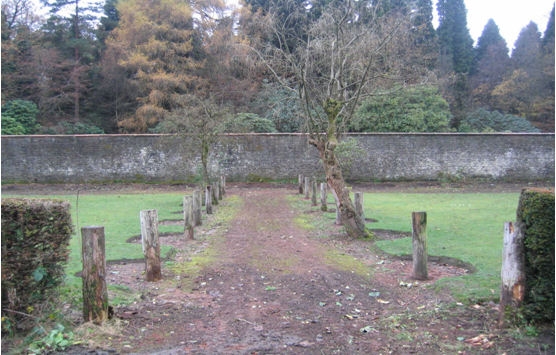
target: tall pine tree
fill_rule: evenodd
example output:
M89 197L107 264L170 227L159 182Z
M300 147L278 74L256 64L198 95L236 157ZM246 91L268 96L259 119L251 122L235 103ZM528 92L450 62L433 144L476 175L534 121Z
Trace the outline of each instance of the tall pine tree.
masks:
M490 19L485 26L475 49L475 56L472 69L470 75L470 85L472 93L473 107L482 107L489 110L493 109L492 96L493 89L502 82L509 69L510 61L506 42L500 34L499 29L494 21Z

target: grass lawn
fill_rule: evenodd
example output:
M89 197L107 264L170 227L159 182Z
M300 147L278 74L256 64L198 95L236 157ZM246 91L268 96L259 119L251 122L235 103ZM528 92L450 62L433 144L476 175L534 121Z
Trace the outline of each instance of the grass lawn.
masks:
M106 259L111 260L144 258L141 243L127 243L128 239L141 234L139 214L141 210L157 209L159 221L183 218L182 213L182 202L184 193L129 194L92 194L80 195L78 199L76 195L18 196L3 194L3 198L12 197L59 199L69 201L71 205L72 220L75 226L74 235L70 243L71 252L66 272L67 276L64 291L75 294L71 297L80 297L82 279L74 275L82 270L81 255L81 226L104 226L106 245ZM175 232L183 232L183 226L167 226L161 225L158 233ZM165 256L170 251L170 247L162 245L161 250L161 256Z
M378 222L366 224L370 229L384 229L411 232L411 212L427 211L427 239L429 255L452 257L473 264L478 272L461 277L441 279L437 284L440 288L447 285L461 302L474 302L491 299L497 300L499 297L504 221L514 221L520 193L373 193L364 195L364 208L366 217L378 220ZM381 249L391 254L399 255L412 253L412 242L410 237L396 240L376 242Z
M499 298L501 255L504 222L514 220L519 197L519 193L371 193L366 193L364 197L365 216L379 221L367 224L370 229L386 229L411 232L411 211L426 211L429 255L454 257L473 264L477 269L476 273L461 277L444 279L437 282L438 287L448 286L459 300L472 302ZM76 195L42 196L11 196L5 193L3 197L31 197L56 198L69 201L72 209L73 223L78 224L75 229L75 235L71 242L71 254L67 269L67 291L76 293L76 298L80 292L81 280L73 275L81 270L81 258L80 227L98 225L105 227L107 260L143 258L140 244L132 244L125 242L130 238L140 234L139 211L149 209L158 209L159 220L182 219L181 210L183 195L189 192L182 193L130 194L102 194L80 195L78 201ZM393 254L411 254L411 237L390 241L380 241L376 244L386 252ZM159 232L183 232L183 226L159 226ZM161 253L165 256L171 249L163 246Z

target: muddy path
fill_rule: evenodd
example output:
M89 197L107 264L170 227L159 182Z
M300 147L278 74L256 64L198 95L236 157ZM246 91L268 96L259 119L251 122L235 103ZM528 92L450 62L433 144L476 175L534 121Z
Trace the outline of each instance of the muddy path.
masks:
M410 278L412 262L391 257L378 252L371 241L350 239L329 219L321 229L311 229L299 222L299 217L318 218L321 213L310 207L310 202L298 194L294 186L278 187L237 185L229 188L223 201L195 232L195 241L185 240L182 234L161 236L161 243L173 246L177 252L163 266L163 280L155 283L144 282L144 263L110 262L107 273L111 299L126 298L124 305L114 305L114 318L100 328L85 324L76 329L75 334L82 340L81 344L68 350L69 354L282 354L504 354L554 353L554 328L536 338L517 336L513 330L499 330L496 325L498 314L496 304L466 305L457 303L447 291L436 288L434 284L439 278L459 276L472 271L461 265L453 265L445 261L429 262L430 281L416 282ZM377 231L378 237L391 238L407 236L390 231ZM235 211L234 216L218 217L227 210Z

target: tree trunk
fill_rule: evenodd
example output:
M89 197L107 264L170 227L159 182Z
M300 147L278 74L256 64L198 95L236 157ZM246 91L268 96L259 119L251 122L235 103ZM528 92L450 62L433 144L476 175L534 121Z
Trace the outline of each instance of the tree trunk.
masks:
M313 180L312 183L312 191L311 196L312 206L317 206L317 184L316 180Z
M108 311L109 307L108 300L108 295L105 277L106 273L105 248L105 242L104 227L91 227L81 227L82 241L82 254L83 270L82 268L83 315L86 322L92 321L96 324L100 324L104 321L108 319Z
M340 215L341 222L349 236L357 238L362 237L369 237L373 235L366 229L363 219L356 213L355 208L350 196L349 191L346 187L339 163L335 155L334 150L337 145L337 141L334 136L329 133L325 139L321 136L314 139L310 139L310 144L314 145L319 152L323 165L327 183L336 199L337 210Z
M146 281L154 282L162 279L161 271L160 252L160 247L158 231L158 216L156 210L145 210L140 212L141 231L142 241L142 247L146 262L145 277Z

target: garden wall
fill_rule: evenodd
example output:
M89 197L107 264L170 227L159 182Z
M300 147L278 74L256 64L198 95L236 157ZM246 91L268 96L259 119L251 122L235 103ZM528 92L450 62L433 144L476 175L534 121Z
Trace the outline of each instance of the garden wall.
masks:
M197 144L192 137L171 135L66 135L62 136L2 136L1 169L2 183L127 182L192 182L199 173L200 159ZM348 174L350 179L366 181L381 180L434 180L440 178L461 178L476 177L514 181L554 179L554 134L350 134L363 149L357 155ZM306 134L231 134L222 136L211 152L211 170L226 175L229 181L296 179L299 174L320 176L323 172L316 149L308 144Z

